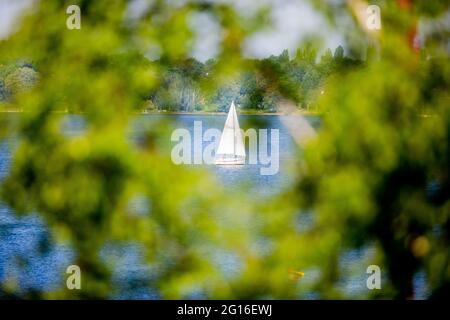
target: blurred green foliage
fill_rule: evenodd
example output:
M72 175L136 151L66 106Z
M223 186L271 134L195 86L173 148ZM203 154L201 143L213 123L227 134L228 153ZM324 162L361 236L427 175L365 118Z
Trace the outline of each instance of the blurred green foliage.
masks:
M414 296L414 278L420 271L426 275L428 289L431 297L448 297L450 286L449 244L450 224L449 140L450 136L450 67L448 53L431 37L423 40L421 51L413 48L411 32L415 30L419 17L425 16L433 6L441 8L432 14L439 18L448 12L448 3L444 7L440 1L426 1L426 8L422 1L401 1L395 2L380 2L383 18L383 27L379 34L380 54L367 60L367 67L342 75L329 83L331 90L320 102L324 111L323 127L318 136L306 149L299 187L301 207L314 211L317 224L309 236L326 245L330 238L335 240L327 253L330 267L326 281L333 283L342 277L337 267L338 252L370 245L375 251L377 264L388 272L390 290L375 292L379 297L410 298ZM448 32L438 26L433 32Z
M410 47L407 34L421 16L435 18L449 9L440 1L414 2L409 9L402 8L398 2L379 1L383 16L383 28L377 35L365 34L353 13L352 1L338 3L333 7L312 1L333 23L343 16L349 17L353 28L342 30L349 38L349 51L360 60L361 43L378 44L377 53L368 57L364 64L352 68L339 48L334 55L328 50L313 68L311 62L316 56L315 49L305 46L292 61L287 54L254 63L242 58L241 50L244 39L266 24L267 7L246 17L229 3L151 1L139 17L127 17L128 1L40 1L23 19L17 32L0 43L0 56L4 65L11 65L25 59L40 71L35 85L25 90L16 90L18 79L35 79L31 70L10 74L2 83L16 91L7 105L26 110L13 125L2 115L1 121L18 140L10 171L1 186L2 199L19 214L37 212L50 227L55 240L71 244L76 253L75 262L83 271L83 290L24 293L28 298L108 298L112 292L111 267L100 258L99 252L106 244L133 241L143 244L148 264L158 267L156 277L147 284L158 289L163 298L183 298L199 292L210 298L297 298L313 292L318 298L341 298L347 295L338 285L349 276L339 263L341 255L355 248L370 248L374 254L362 262L357 272L364 274L368 264L378 264L388 274L383 289L375 292L375 298L409 298L413 296L413 278L419 272L424 272L431 296L448 296L450 284L449 247L450 217L449 176L450 107L449 100L450 64L440 36L430 37L419 53ZM139 144L130 143L126 134L135 111L140 110L149 93L160 87L166 74L188 59L193 36L188 25L188 17L195 12L210 12L221 25L221 49L206 79L189 72L188 85L210 95L228 80L246 71L251 84L257 76L263 87L248 91L250 104L265 102L266 93L271 92L270 99L289 99L297 104L317 100L324 117L319 134L300 152L295 170L296 188L264 201L254 201L249 192L227 192L206 172L172 165L166 142L160 140L171 127L165 123L155 123L147 128ZM63 115L60 110L80 111L86 127L82 135L70 138L61 133ZM308 97L292 78L300 77L305 88L316 86L320 73L331 74L330 60L344 60L338 71L323 82L325 95ZM208 258L215 252L228 252L238 257L241 267L237 274L229 276ZM82 30L68 30L65 26L67 5L79 3L82 13ZM134 214L128 204L137 197L144 197L149 205L145 215ZM288 273L290 268L305 271L305 278L293 282ZM14 286L2 284L0 291L7 296L17 294ZM143 56L156 47L160 58L151 62ZM256 245L262 240L267 244L263 250ZM359 297L366 297L373 292L366 290Z

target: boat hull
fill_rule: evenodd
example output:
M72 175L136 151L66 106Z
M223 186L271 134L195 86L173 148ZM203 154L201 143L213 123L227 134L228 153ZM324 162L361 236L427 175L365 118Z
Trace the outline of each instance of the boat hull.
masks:
M245 163L245 159L239 158L220 158L215 160L215 165L244 165Z

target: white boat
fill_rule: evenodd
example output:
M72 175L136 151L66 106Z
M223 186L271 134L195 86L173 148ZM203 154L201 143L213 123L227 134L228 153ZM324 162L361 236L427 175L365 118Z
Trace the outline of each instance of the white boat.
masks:
M231 104L223 130L218 148L216 152L215 165L241 165L245 164L246 154L241 130L238 121L234 100Z

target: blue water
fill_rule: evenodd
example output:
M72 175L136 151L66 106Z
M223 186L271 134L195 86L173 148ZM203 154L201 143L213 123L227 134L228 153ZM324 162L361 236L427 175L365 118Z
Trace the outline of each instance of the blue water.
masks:
M74 254L70 248L60 245L55 245L46 226L37 214L31 214L19 217L9 208L0 202L0 282L14 285L20 292L35 291L48 291L55 290L65 285L65 269L74 262ZM256 117L252 116L241 116L241 127L245 130L251 127L280 130L280 168L277 174L269 176L259 175L259 164L231 167L205 166L225 184L232 185L245 183L251 194L269 195L280 191L290 183L286 164L295 156L296 148L289 134L280 121L279 117L273 116ZM115 291L111 293L111 298L128 299L156 299L160 298L157 292L147 287L154 273L148 265L144 264L138 245L133 244L105 247L100 254L107 262L114 261L113 280ZM148 126L158 122L170 120L172 128L186 128L193 134L195 121L202 121L203 132L210 128L222 129L226 116L203 116L183 115L175 117L160 115L144 115L138 117L131 127L129 134L132 141L139 142L140 135ZM6 176L10 167L15 142L12 138L0 144L0 180ZM79 116L68 116L63 121L61 130L64 135L72 137L82 134L85 129L83 118ZM229 253L214 253L210 257L225 269L224 273L230 275L238 268L239 262ZM132 204L136 211L145 211L143 201L137 199ZM168 134L166 142L173 145ZM311 118L311 122L317 125L317 119Z
M9 208L0 202L0 284L14 285L20 292L35 291L51 291L65 286L65 269L74 262L74 255L71 249L62 245L55 245L46 226L36 213L19 217ZM231 186L245 184L248 195L267 197L275 194L290 186L293 181L291 166L295 165L295 160L301 152L278 116L240 116L241 128L245 130L249 128L279 129L280 168L278 174L265 176L260 174L260 164L231 167L206 166L223 184ZM114 261L113 283L114 289L109 298L116 299L157 299L161 298L157 291L149 288L148 284L157 275L157 271L145 263L138 245L130 243L121 245L107 246L102 250L101 255L108 262ZM202 121L203 130L210 128L222 129L226 116L205 116L183 115L178 117L159 115L143 115L136 118L129 131L130 140L138 143L142 132L149 126L162 121L171 120L173 128L186 128L193 135L194 121ZM351 297L358 298L367 295L366 281L367 276L363 269L354 272L361 261L370 261L373 257L373 250L368 248L349 252L341 257L340 268L350 275L337 286ZM224 274L231 276L238 272L240 262L233 254L225 252L211 253L211 258L220 268L224 268ZM0 180L6 176L11 164L12 153L15 143L12 138L0 144ZM74 136L84 133L85 125L81 116L66 116L61 129L63 135ZM299 233L306 229L311 225L314 218L313 213L306 213L298 222ZM415 280L419 299L426 296L424 274L418 274ZM137 212L146 210L146 200L137 198L131 204ZM319 118L309 116L308 121L314 129L319 127ZM308 270L309 282L319 275L318 270ZM189 298L205 298L200 291ZM176 144L170 142L170 130L168 130L167 141L170 146ZM312 293L304 298L318 298Z

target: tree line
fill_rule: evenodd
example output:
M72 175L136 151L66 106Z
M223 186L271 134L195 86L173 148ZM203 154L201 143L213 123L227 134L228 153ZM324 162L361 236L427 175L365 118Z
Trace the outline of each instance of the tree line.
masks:
M213 78L217 62L214 58L203 63L193 58L189 58L169 67L163 71L160 80L162 84L148 95L148 104L144 107L148 110L159 110L187 112L204 111L226 111L233 99L242 110L260 112L276 112L278 103L283 95L287 95L292 97L297 103L299 109L306 110L314 109L317 96L324 93L323 87L328 77L334 73L362 64L362 61L345 56L343 46L338 46L334 53L329 48L319 57L315 49L308 47L298 49L293 59L289 55L288 50L284 50L279 56L273 55L264 59L247 59L241 73L232 75L215 88L208 88L209 78ZM206 89L202 84L206 84Z
M250 112L276 112L278 103L282 96L290 96L301 110L314 110L317 96L324 93L323 87L328 77L334 73L343 71L351 67L361 65L362 61L345 56L343 46L337 47L333 53L331 49L327 49L320 57L315 49L308 47L298 49L293 59L289 55L288 50L284 50L279 56L273 55L264 59L245 59L245 65L239 73L231 75L213 87L208 86L218 81L215 77L215 71L218 65L217 59L210 59L203 63L193 58L189 58L173 63L162 69L157 78L159 85L142 98L144 104L138 107L144 111L199 112L222 112L227 110L233 99L241 109ZM17 93L32 87L37 80L39 74L34 65L28 62L19 62L12 64L0 65L0 101L8 101ZM142 58L142 68L147 68L149 63L154 63ZM64 110L76 112L81 110L73 110L69 107L63 106Z

